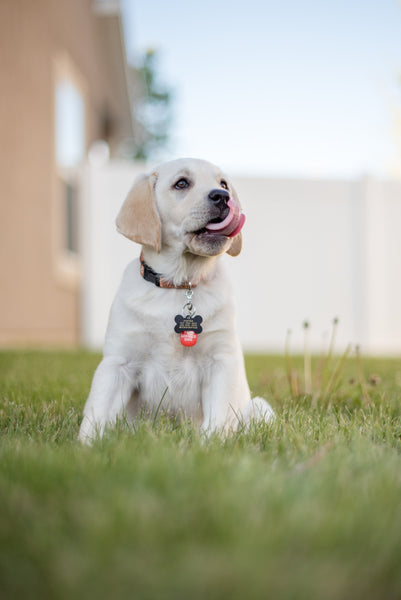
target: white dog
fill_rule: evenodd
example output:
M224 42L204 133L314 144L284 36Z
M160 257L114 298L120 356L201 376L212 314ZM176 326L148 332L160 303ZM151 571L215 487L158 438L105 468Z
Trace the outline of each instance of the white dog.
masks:
M111 310L104 348L104 357L96 371L85 409L79 436L82 441L89 442L122 415L132 422L144 408L156 414L159 408L194 419L205 433L229 431L253 419L273 420L274 414L269 404L261 398L251 399L245 373L243 357L237 333L231 289L219 257L226 252L234 257L240 253L242 242L241 229L245 220L235 191L229 181L216 166L198 159L180 159L161 164L153 173L138 178L123 205L116 221L118 231L130 239L142 245L142 256L128 265Z

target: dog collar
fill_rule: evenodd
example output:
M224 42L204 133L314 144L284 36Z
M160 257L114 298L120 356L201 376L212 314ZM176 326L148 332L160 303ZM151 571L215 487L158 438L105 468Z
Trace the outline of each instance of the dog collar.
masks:
M140 270L142 277L146 280L152 283L156 286L161 288L176 289L189 289L197 286L189 282L179 285L175 285L171 282L163 278L161 274L154 271L145 261L142 252L140 256L140 261L141 265Z

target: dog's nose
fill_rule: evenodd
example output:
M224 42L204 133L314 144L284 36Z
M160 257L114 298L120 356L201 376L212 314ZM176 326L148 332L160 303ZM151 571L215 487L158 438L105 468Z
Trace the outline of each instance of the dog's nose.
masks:
M223 208L227 203L230 197L229 192L223 189L215 189L210 192L208 197L211 202L220 208Z

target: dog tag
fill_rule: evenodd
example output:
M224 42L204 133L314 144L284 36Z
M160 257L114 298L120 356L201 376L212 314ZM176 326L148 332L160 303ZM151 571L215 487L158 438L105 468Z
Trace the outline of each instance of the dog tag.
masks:
M188 315L185 318L181 315L176 315L175 320L176 324L174 328L176 333L180 334L180 338L181 344L188 347L193 346L197 343L197 335L202 332L201 322L203 321L202 317L198 315L194 316Z
M182 331L180 335L180 341L183 346L189 347L194 346L197 342L197 335L198 334L193 331Z

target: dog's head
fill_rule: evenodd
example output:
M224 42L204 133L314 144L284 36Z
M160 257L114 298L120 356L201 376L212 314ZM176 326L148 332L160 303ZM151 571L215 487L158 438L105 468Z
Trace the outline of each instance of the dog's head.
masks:
M221 173L220 169L208 162L197 159L180 159L163 163L149 175L141 175L135 182L118 215L116 222L118 231L131 240L161 252L163 248L180 247L182 251L201 256L216 256L225 252L233 256L240 254L242 243L241 230L244 220L237 195L228 178Z

